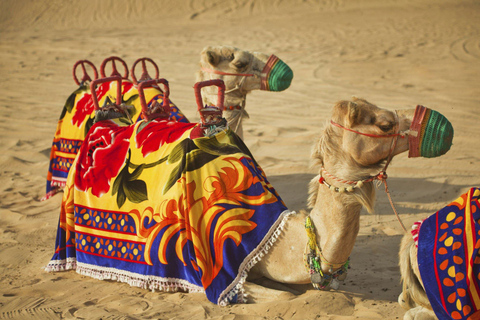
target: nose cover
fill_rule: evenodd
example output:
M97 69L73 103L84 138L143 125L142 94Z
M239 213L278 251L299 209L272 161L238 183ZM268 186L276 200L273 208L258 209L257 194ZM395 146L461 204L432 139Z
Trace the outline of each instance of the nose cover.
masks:
M409 157L422 157L431 158L440 156L446 153L451 148L454 132L451 123L441 114L423 106L418 105L416 108L413 120L410 128L409 141Z
M261 79L261 90L272 91L283 91L289 87L293 78L293 72L290 67L277 57L275 55L271 55L268 60L262 72Z

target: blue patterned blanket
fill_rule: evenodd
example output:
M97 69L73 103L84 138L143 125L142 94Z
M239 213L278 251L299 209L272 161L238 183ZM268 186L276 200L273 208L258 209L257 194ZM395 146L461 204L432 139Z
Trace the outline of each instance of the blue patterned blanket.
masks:
M439 319L480 319L480 258L479 254L480 244L480 206L479 202L480 194L480 188L472 188L464 194L447 206L425 220L421 223L418 234L418 264L423 284L429 300L435 313Z

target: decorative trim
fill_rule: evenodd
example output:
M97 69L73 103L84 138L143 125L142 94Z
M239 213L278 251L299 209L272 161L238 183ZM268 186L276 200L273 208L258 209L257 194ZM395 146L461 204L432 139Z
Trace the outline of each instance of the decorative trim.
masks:
M115 268L102 267L80 262L75 258L68 258L65 260L53 260L44 268L46 272L51 272L73 270L82 275L91 277L100 280L114 280L145 289L173 292L180 290L187 292L195 292L206 293L203 288L192 284L183 279L171 278L166 278L149 275L144 275ZM237 276L227 288L221 293L217 302L221 306L227 306L238 294L237 303L244 303L246 297L243 286L251 268L263 258L274 244L282 232L288 218L297 212L293 211L285 210L279 217L274 225L272 226L258 246L248 255L240 266Z
M41 201L45 201L51 198L56 194L59 192L59 188L55 188L53 189L44 195L40 200Z
M54 187L64 188L66 186L67 178L54 177L51 181L51 186Z
M241 105L238 105L234 106L225 106L223 110L224 111L240 110L242 110L243 107Z
M62 191L63 187L64 189L66 185L66 178L65 181L59 180L58 178L56 179L52 179L51 184L50 183L51 190L44 195L40 200L41 201L45 201L51 198L58 193Z
M188 292L205 292L203 288L189 283L185 280L174 278L166 278L149 275L144 275L115 268L102 267L80 262L77 262L76 258L67 258L67 260L58 260L52 261L45 267L45 271L49 272L73 270L82 275L91 277L98 280L114 280L129 284L130 286L137 287L154 291L155 289L167 292L176 292L180 290Z
M70 270L75 270L77 266L77 259L75 258L68 258L65 260L51 260L47 266L43 269L47 272L54 272Z
M225 306L229 304L236 295L237 297L237 303L244 303L247 296L245 293L243 286L250 270L253 267L267 254L269 250L274 244L282 232L288 218L297 213L294 211L285 210L270 229L256 249L251 252L244 260L240 267L236 278L232 282L219 296L217 304L221 306Z
M327 187L332 191L341 193L348 192L354 192L355 189L363 187L364 184L371 182L377 179L382 181L387 178L386 172L382 171L376 175L363 180L353 181L338 178L331 174L327 172L323 166L321 169L319 181L320 184L324 184ZM350 186L346 187L336 187L328 183L322 175L322 172L327 176L341 183L350 184Z
M415 222L412 226L411 233L416 247L418 248L418 241L419 231L422 224L425 219L420 221Z
M82 275L91 277L100 280L115 280L119 282L127 283L131 286L147 289L154 291L155 289L167 292L176 292L180 290L188 292L199 292L203 293L205 292L203 288L189 283L185 280L174 278L166 278L149 275L144 275L114 268L105 267L101 267L89 264L77 262L76 272Z

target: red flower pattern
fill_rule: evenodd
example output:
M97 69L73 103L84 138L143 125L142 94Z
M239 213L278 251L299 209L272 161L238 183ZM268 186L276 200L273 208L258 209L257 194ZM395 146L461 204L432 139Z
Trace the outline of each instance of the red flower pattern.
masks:
M87 93L76 103L75 113L72 119L72 124L78 127L83 123L86 117L94 112L94 106L91 93ZM96 91L97 97L99 101L103 98L106 93L109 92L111 86L111 82L107 82L102 84L98 87ZM122 95L129 91L134 85L130 82L122 82ZM114 93L114 90L112 92L116 98L116 88Z
M133 132L134 126L129 126L121 127L110 121L102 121L91 128L80 150L77 161L75 183L76 188L85 192L90 188L93 195L99 197L106 193L110 190L110 180L118 174L125 162L125 158L129 148L130 142L130 138Z
M179 139L185 131L193 127L196 124L188 123L183 123L174 121L160 120L153 120L144 127L136 136L136 144L137 148L141 148L142 154L145 157L152 152L156 151L165 143L171 143Z

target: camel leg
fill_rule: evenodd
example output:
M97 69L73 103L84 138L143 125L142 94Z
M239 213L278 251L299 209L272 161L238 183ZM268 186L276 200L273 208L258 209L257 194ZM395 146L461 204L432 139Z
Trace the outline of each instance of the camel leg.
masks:
M246 296L246 303L258 303L275 301L282 300L287 300L294 299L295 295L293 290L279 283L275 283L274 288L270 288L248 281L244 283L244 288Z

